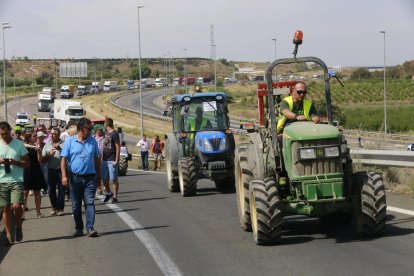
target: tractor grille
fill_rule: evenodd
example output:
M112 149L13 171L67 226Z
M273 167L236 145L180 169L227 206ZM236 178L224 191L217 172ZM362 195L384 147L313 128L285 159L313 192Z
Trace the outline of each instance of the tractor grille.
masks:
M337 139L321 139L323 140L307 141L299 141L292 143L292 148L293 174L297 176L303 176L320 175L336 173L342 173L342 165L341 161L340 156L336 158L327 158L307 160L300 160L298 154L298 149L302 147L324 146L335 145L339 145L340 141Z
M213 139L209 139L209 141L212 146L214 151L216 151L220 148L219 147L221 140L221 138L211 138Z

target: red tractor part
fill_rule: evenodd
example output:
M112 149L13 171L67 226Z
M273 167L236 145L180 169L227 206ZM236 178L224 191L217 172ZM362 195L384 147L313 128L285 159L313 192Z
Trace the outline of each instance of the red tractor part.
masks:
M267 87L267 83L260 83L259 82L257 91L258 103L259 119L259 123L260 127L264 127L264 116L265 114L264 109L264 104L266 96L267 98L268 92ZM275 89L274 94L277 94L277 89L288 88L289 90L289 94L291 93L294 86L297 82L298 81L291 80L293 81L277 82L273 82L272 85L273 89ZM286 93L281 93L284 94Z

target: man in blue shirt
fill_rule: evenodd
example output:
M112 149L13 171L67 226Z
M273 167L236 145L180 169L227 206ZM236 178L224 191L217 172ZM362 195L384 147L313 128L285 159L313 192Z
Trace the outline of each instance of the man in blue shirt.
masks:
M61 153L61 165L62 183L66 188L68 184L68 173L70 178L70 187L72 204L73 216L76 223L74 237L83 236L83 232L84 224L82 218L82 198L85 203L85 212L87 237L96 237L99 233L94 229L95 215L95 210L94 201L97 184L97 179L100 179L100 167L101 161L100 152L96 140L91 136L92 124L89 119L81 118L77 124L77 134L67 139Z

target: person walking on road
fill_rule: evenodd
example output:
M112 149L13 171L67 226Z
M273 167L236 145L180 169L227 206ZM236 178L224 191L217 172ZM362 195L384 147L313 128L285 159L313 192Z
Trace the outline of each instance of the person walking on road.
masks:
M104 132L104 126L101 124L95 124L94 127L95 133L94 137L96 141L97 142L101 157L102 157L104 144L105 139ZM99 179L97 181L97 193L98 195L102 195L102 181L103 180Z
M62 152L63 143L60 139L60 130L57 126L51 129L52 140L44 146L42 152L42 162L46 164L47 168L47 172L49 191L49 198L52 206L51 215L56 215L56 214L60 216L64 215L65 195L65 188L62 184L61 179L60 156L61 150ZM58 190L58 194L56 196L56 189Z
M104 201L106 204L112 196L112 203L117 203L118 201L119 184L118 177L118 169L120 154L120 141L118 132L114 129L113 120L108 117L105 120L105 124L106 130L104 143L103 148L102 160L101 173L103 184L105 188L106 194ZM113 188L112 193L109 185L110 180L112 182Z
M10 212L13 210L15 219L15 240L20 242L23 238L22 223L22 206L24 199L23 175L24 167L29 167L29 159L27 150L24 145L23 142L11 136L11 126L5 121L0 122L0 135L2 139L0 141L0 208L3 208L3 222L6 234L6 245L12 245L13 243L11 228Z
M81 118L77 124L77 134L66 140L61 153L61 163L62 185L66 187L68 184L68 174L70 178L70 183L72 206L73 215L75 223L75 230L74 237L78 237L83 236L84 223L82 217L82 199L85 204L85 212L87 237L96 237L99 233L94 229L95 217L95 209L94 202L96 190L96 183L97 179L101 178L100 171L101 159L99 149L95 139L91 135L92 129L92 124L90 120L86 118Z
M146 136L147 135L143 135L141 141L140 139L136 146L140 148L141 155L142 169L145 171L149 170L148 169L148 151L151 147L151 144L147 141Z
M36 214L37 218L42 218L43 216L41 213L41 189L46 189L46 182L42 170L40 162L42 158L42 150L39 144L37 144L37 138L30 133L26 133L24 139L25 146L28 152L29 162L30 160L30 166L24 168L24 211L28 210L27 205L28 197L30 191L33 191L34 198L35 202Z
M154 171L158 170L157 169L157 168L161 168L161 161L162 151L164 147L164 144L160 139L158 135L156 135L153 142L152 147L152 153L154 157Z

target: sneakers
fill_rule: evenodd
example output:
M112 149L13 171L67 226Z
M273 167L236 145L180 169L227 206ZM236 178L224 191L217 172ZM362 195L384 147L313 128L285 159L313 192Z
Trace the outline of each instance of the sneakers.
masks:
M113 195L112 191L111 193L107 194L109 193L107 193L103 202L106 203L109 201L109 200Z
M83 231L81 230L76 230L74 234L71 236L75 237L79 237L83 236Z
M97 237L98 235L98 234L97 230L93 229L89 229L91 230L87 230L87 237Z
M13 245L13 241L11 237L12 236L7 236L6 239L5 244L6 246L10 246Z
M15 240L20 242L21 240L22 242L23 236L23 232L21 227L16 227L15 230Z
M63 210L59 210L61 211L58 211L57 215L60 216L64 216L64 214Z
M118 202L117 198L113 197L111 203L118 203Z
M52 209L50 213L50 215L54 216L54 215L58 214L57 213L55 209Z

